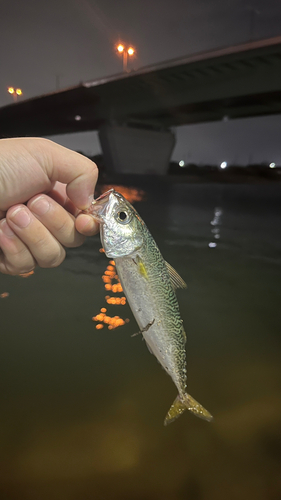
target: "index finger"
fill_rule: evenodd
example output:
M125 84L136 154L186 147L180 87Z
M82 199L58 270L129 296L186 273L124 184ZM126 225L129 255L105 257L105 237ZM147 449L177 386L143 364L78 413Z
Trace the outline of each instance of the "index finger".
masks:
M6 167L0 171L0 204L2 212L17 203L24 203L36 194L49 192L57 181L67 184L67 195L77 208L82 209L89 207L95 187L98 175L98 170L96 164L86 157L46 139L40 138L19 138L15 139L0 139L2 164Z

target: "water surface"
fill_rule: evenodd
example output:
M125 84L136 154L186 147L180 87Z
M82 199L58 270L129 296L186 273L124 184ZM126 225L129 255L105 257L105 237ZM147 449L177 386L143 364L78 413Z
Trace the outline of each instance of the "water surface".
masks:
M145 191L144 201L134 203L155 238L166 260L172 264L189 285L187 291L179 290L178 296L187 335L188 381L190 393L214 415L214 421L208 424L187 413L170 426L163 427L164 417L177 392L173 383L147 349L140 336L131 337L138 329L128 306L106 305L104 284L101 278L109 263L100 251L99 237L90 238L81 248L68 250L66 260L59 268L51 270L38 269L28 278L0 275L0 294L8 292L9 296L0 299L1 324L0 345L0 377L1 399L0 426L0 499L54 500L107 499L215 500L236 499L274 500L281 497L280 467L281 453L280 285L281 281L281 194L279 185L260 185L188 184L159 180L156 185L145 179L128 183ZM106 306L109 314L128 318L130 322L119 328L97 330L91 318Z

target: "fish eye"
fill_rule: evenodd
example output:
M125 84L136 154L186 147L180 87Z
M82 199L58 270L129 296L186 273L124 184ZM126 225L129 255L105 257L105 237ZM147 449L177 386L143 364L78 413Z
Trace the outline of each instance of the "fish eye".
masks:
M119 215L118 213L120 219L123 221L126 220L127 216L126 212L122 211L120 213L119 211Z
M116 217L117 221L123 224L127 224L130 220L131 219L129 214L128 212L124 210L121 210L117 212Z

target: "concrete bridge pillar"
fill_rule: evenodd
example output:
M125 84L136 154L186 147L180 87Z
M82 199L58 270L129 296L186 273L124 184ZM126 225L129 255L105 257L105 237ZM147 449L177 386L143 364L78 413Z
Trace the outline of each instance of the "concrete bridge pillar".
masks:
M150 174L163 175L167 173L172 152L175 145L175 135L170 131L158 131L141 128L134 128L126 126L106 125L99 129L99 138L103 154L105 166L109 171L125 174Z

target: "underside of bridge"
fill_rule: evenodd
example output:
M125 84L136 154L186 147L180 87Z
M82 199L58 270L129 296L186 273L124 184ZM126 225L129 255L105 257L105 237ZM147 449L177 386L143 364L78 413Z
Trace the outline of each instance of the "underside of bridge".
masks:
M141 69L137 71L83 83L75 87L13 104L0 109L0 137L35 136L47 136L93 130L99 130L99 135L107 167L119 171L165 173L174 144L174 137L170 129L174 126L211 121L281 113L281 37L278 37L196 55Z

